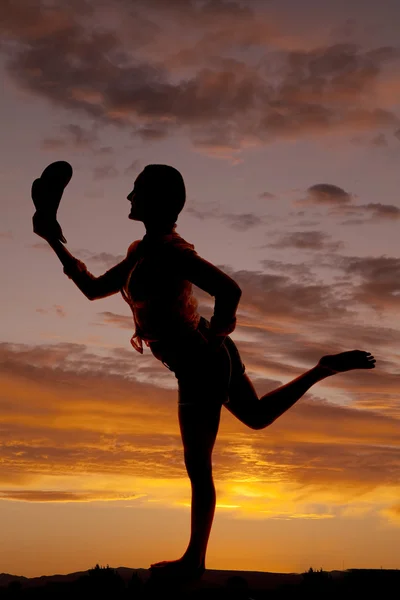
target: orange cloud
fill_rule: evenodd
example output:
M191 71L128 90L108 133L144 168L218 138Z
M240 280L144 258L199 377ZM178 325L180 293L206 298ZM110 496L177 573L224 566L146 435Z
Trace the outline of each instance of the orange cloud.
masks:
M92 493L88 492L84 493L49 491L11 490L10 491L4 490L0 492L0 500L13 500L31 502L86 502L97 501L130 500L135 499L137 496L127 494L123 495L119 494L103 492L104 493L98 492Z
M83 502L99 500L110 501L138 498L143 502L182 506L188 503L188 488L176 415L176 392L153 383L141 383L128 351L97 357L80 345L64 344L45 347L14 346L2 344L0 357L3 397L0 435L2 466L0 481L2 498L27 501ZM399 448L397 417L337 405L315 399L310 394L266 431L251 432L225 412L214 455L214 468L218 489L219 504L231 513L249 518L300 519L333 518L350 505L358 506L361 498L368 510L381 512L394 504L398 490ZM350 382L341 382L342 389L352 389Z

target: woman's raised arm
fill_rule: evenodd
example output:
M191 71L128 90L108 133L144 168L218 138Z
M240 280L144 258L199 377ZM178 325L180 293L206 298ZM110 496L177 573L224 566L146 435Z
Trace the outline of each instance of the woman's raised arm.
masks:
M49 239L48 242L57 255L64 267L64 272L76 285L89 300L104 298L119 292L124 284L134 264L136 248L139 242L135 242L129 247L126 258L99 277L95 276L88 271L84 263L73 256L59 240L55 240Z

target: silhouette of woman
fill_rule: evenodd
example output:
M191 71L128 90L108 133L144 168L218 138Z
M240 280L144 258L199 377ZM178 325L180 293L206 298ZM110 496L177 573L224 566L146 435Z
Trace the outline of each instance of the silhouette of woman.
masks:
M178 384L178 413L186 467L192 490L190 542L182 557L177 560L161 562L151 565L154 572L172 576L195 578L204 572L206 550L214 515L216 498L212 472L212 452L218 429L222 404L243 423L256 431L267 427L299 400L311 386L329 376L354 369L373 369L375 358L368 352L357 350L322 357L316 366L285 385L259 398L246 372L235 344L229 336L235 329L237 309L242 292L235 281L197 254L193 246L180 237L176 230L176 221L185 203L185 187L181 174L173 167L155 164L147 166L138 176L127 198L131 204L129 219L143 222L146 230L144 237L130 245L125 259L101 276L95 277L87 271L85 265L70 254L61 241L58 223L36 215L34 232L48 241L64 266L64 271L89 300L95 300L120 292L132 309L135 331L131 343L138 352L143 353L143 340L155 357L175 374ZM192 294L192 283L215 297L215 308L210 323L198 314L196 301Z

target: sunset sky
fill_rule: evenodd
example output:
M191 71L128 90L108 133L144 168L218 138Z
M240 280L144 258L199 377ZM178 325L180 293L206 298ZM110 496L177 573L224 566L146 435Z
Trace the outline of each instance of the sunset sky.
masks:
M70 250L97 276L121 260L131 242L144 236L143 224L130 221L127 194L146 163L166 163L182 171L188 198L178 224L179 235L194 244L198 253L231 275L243 289L236 329L232 336L260 396L314 366L321 355L359 348L373 353L378 363L375 371L346 373L321 382L267 430L251 431L224 410L214 454L217 510L208 553L207 568L299 572L309 568L400 568L400 199L400 48L398 44L399 0L200 0L2 0L0 7L1 128L0 273L1 328L0 333L0 572L31 576L86 570L96 563L139 568L160 560L179 558L188 544L190 488L184 468L177 418L176 378L146 348L142 357L131 348L132 318L120 295L90 303L63 273L60 263L45 242L32 233L31 183L51 161L68 160L75 171L57 214ZM211 317L212 298L196 289L201 314Z

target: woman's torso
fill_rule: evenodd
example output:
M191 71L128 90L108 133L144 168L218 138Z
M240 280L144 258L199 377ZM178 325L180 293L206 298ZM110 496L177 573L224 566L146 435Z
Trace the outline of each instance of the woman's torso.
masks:
M197 310L198 303L192 292L192 284L181 275L177 258L179 252L194 251L194 246L182 239L176 232L168 235L150 238L146 236L137 246L137 257L121 293L132 309L136 328L136 336L146 341L157 341L165 339L171 336L191 331L197 327L200 317Z

